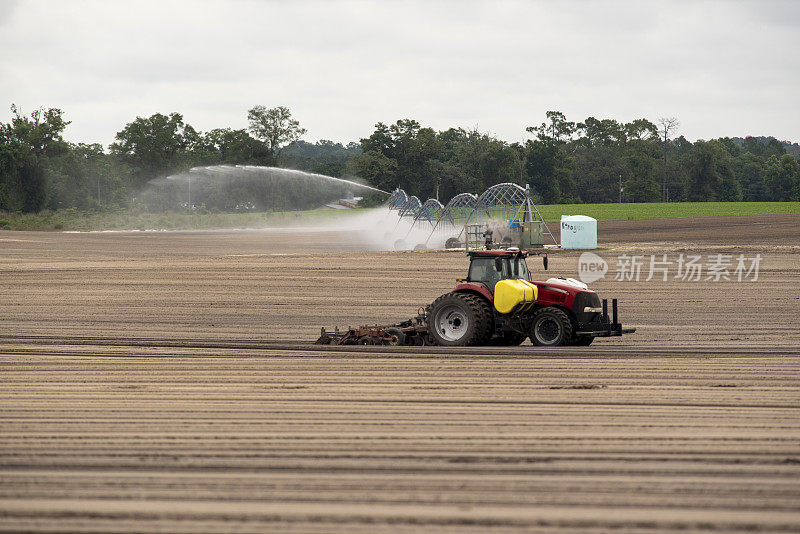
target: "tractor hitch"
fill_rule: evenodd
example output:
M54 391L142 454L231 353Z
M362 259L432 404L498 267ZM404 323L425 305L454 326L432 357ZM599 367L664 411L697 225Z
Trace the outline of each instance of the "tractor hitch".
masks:
M611 311L612 315L609 318L608 309L608 299L602 299L602 310L596 321L587 324L582 328L576 332L576 335L598 337L604 337L621 336L624 334L634 333L637 328L624 328L619 321L618 306L618 301L615 297L612 301Z

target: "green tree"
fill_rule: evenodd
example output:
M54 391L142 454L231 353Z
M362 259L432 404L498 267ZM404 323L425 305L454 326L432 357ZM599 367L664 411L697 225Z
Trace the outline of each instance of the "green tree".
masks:
M127 169L118 162L116 158L104 152L102 145L98 144L70 143L67 151L57 157L50 159L47 164L48 186L48 208L53 209L71 208L73 207L86 210L97 210L110 207L120 207L126 204L127 194L124 177Z
M574 180L572 170L573 160L566 152L563 146L552 140L536 140L526 142L526 158L525 171L530 184L543 202L548 203L568 202L574 199Z
M199 135L191 126L185 123L181 114L173 112L169 116L158 113L146 118L138 117L116 134L116 142L110 145L111 153L131 167L135 187L140 187L153 178L168 175L187 168L192 162L191 152L199 140Z
M643 175L637 175L624 182L623 197L625 201L632 202L658 202L660 199L660 188L658 183L653 179Z
M250 130L257 139L263 141L274 161L278 158L285 147L297 141L306 133L305 129L300 127L299 121L293 119L290 110L284 106L268 109L262 105L256 105L248 111L248 118L250 125Z
M583 202L591 203L614 202L619 201L619 184L622 176L627 177L628 173L620 153L611 146L597 146L593 147L581 146L575 151L574 158L573 177L576 184L576 192L579 199Z
M645 119L638 119L624 125L627 141L624 146L620 147L624 155L625 167L626 172L623 173L623 200L631 202L656 202L660 200L660 187L657 180L657 169L660 152L658 130L656 125Z
M658 140L658 127L647 119L637 119L624 125L625 134L628 140L635 141L643 141Z
M207 164L242 164L271 166L276 164L272 154L262 142L254 138L244 129L234 130L230 128L217 128L199 136L198 140L193 149L193 155L198 163Z
M346 146L332 141L323 139L315 143L310 143L300 140L287 147L282 154L279 163L281 167L287 167L335 177L344 176L347 172L347 164L349 159L362 153L359 143L350 143Z
M444 146L433 129L422 127L417 121L410 119L402 119L389 126L382 123L376 123L374 132L367 138L361 140L363 153L356 157L355 168L360 169L370 168L370 174L358 174L378 187L386 190L389 174L374 175L377 172L392 172L395 182L388 187L400 186L410 194L415 194L421 198L435 195L437 177L434 173L436 161L442 161Z
M482 191L482 187L478 184L478 180L476 176L467 174L462 168L455 163L450 161L436 161L431 162L431 169L437 181L436 186L439 192L439 199L445 204L451 198L463 192L478 192Z
M543 122L539 127L529 126L526 131L532 134L536 134L539 141L552 141L558 143L565 143L569 141L576 129L576 123L567 121L565 115L559 111L547 111L546 116L549 122Z
M688 174L689 178L687 196L689 201L736 201L741 199L741 192L739 184L734 178L732 169L730 156L723 144L717 141L697 141L689 155L688 162Z
M468 162L475 159L466 156L471 151L466 148L468 133L464 128L451 128L444 131L439 132L437 136L441 147L441 158L433 163L432 170L437 182L440 200L445 201L463 192L479 193L484 190L483 183L483 177L472 171Z
M31 158L23 158L19 170L19 178L21 197L22 198L21 211L30 213L41 211L45 206L47 199L47 194L46 189L47 185L43 167L39 162Z
M574 122L568 121L563 113L558 111L549 111L545 113L548 120L539 126L530 126L526 128L527 132L536 136L535 140L526 142L524 151L525 155L525 175L537 195L546 203L568 202L575 199L574 190L573 159L568 152L567 147L578 127Z
M742 142L742 147L743 151L748 152L757 156L765 158L772 156L780 157L787 153L784 144L772 137L759 137L747 136Z
M365 152L354 158L349 166L351 173L366 180L371 184L379 189L390 190L399 186L397 179L397 162L378 151L372 150Z
M577 130L582 134L578 142L581 144L591 147L600 145L605 146L617 146L624 145L627 140L627 132L625 127L614 120L608 119L599 120L593 117L589 117L584 122L577 124Z
M63 131L70 122L64 120L62 110L55 108L46 109L40 108L32 112L29 118L24 116L16 106L12 104L11 109L13 116L10 124L6 125L7 137L12 143L16 142L23 149L38 157L52 157L62 153L67 149L67 144L62 137Z
M524 177L521 159L525 154L520 146L512 146L489 135L476 130L452 129L439 134L439 140L442 145L447 147L442 156L449 164L459 169L465 180L465 188L461 191L472 191L478 193L497 183L510 182L524 185Z
M724 147L731 157L736 157L740 155L742 151L740 147L735 140L729 137L724 137L716 140Z
M780 157L786 154L786 149L782 143L776 139L771 137L767 142L764 149L764 155L767 157L773 156Z
M793 156L786 154L779 158L775 154L768 159L766 167L765 184L771 201L800 201L800 166L797 161Z
M47 200L47 183L45 168L48 158L56 157L68 149L68 144L62 139L62 132L70 122L64 120L62 110L55 108L46 109L41 108L36 110L27 117L13 104L11 110L13 115L10 123L0 124L0 209L30 212L37 212L45 207Z
M764 181L765 167L765 163L763 159L749 152L741 152L737 157L733 159L733 168L734 174L741 187L744 201L767 201L768 197Z

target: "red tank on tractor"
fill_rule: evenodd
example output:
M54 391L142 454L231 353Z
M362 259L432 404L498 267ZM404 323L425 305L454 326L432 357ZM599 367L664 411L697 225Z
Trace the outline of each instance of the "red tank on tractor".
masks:
M467 277L458 281L454 290L441 296L421 311L415 319L392 325L378 325L331 332L323 329L317 344L360 344L470 346L483 345L518 345L530 338L533 344L541 346L588 345L597 337L619 336L635 332L635 328L623 328L619 321L617 300L613 298L610 317L608 303L576 279L551 278L544 282L532 281L526 262L527 252L514 249L469 251L470 264ZM547 256L543 261L547 269Z

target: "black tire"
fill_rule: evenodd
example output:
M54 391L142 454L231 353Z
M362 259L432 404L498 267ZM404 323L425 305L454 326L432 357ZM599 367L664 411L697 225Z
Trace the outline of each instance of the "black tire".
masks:
M396 328L388 328L384 330L384 335L390 339L384 343L390 346L401 346L406 344L406 335L400 329Z
M360 345L373 345L374 343L373 339L367 336L363 336L358 339L357 344Z
M447 239L445 243L445 249L461 248L462 244L459 240L459 239L455 237L452 237Z
M448 293L435 300L429 308L428 321L428 333L436 345L453 346L481 345L487 343L493 330L493 314L488 302L485 298L466 293Z
M595 338L594 336L577 336L576 338L569 342L569 345L576 346L590 346Z
M572 334L573 330L571 320L565 311L555 307L543 307L534 314L531 326L530 338L533 343L538 346L557 346L565 344L572 339Z
M475 341L475 345L486 345L492 336L494 329L494 313L492 304L482 296L466 294L480 310L480 314L481 320L479 324L479 334Z

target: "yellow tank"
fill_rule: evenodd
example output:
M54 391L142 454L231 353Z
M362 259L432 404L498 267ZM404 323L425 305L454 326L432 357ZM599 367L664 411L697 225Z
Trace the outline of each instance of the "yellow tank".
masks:
M522 311L531 307L538 297L538 290L537 286L525 280L510 279L500 281L495 285L494 300L494 305L497 311L502 314L510 313L513 311Z

